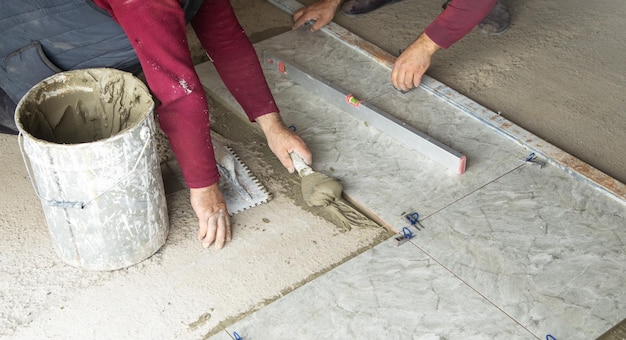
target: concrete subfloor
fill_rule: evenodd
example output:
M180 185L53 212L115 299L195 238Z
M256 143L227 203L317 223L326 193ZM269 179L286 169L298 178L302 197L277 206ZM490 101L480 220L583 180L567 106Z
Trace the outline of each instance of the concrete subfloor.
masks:
M251 169L277 194L271 203L260 207L253 213L238 215L237 234L229 252L206 252L194 241L195 223L184 190L168 196L172 221L176 221L165 248L148 260L126 270L114 272L86 272L64 265L55 255L45 227L39 202L32 192L14 136L0 136L0 149L3 159L0 227L2 276L1 283L0 336L20 338L201 338L210 336L331 269L377 244L389 234L378 232L360 232L357 237L336 232L333 225L302 205L294 195L293 187L297 180L285 174L277 163L271 160L262 142L250 151L242 147L243 141L233 141L233 148L245 155ZM597 2L591 12L586 2L545 3L510 3L514 22L510 32L499 37L486 37L476 31L450 50L441 52L428 74L510 119L623 182L626 178L626 166L620 152L626 145L623 99L624 74L616 71L624 64L624 24L618 20L626 7L618 1ZM392 53L404 46L438 11L439 5L405 1L357 19L337 16L341 24ZM251 39L256 42L289 30L291 18L263 0L234 0L233 5ZM380 257L382 243L364 258ZM623 302L623 283L612 297ZM468 334L481 338L480 334L459 332L451 335L459 339ZM258 267L269 268L268 263L275 263L275 271L255 271ZM341 282L340 272L329 279L331 285ZM229 268L228 275L214 273L214 268ZM623 216L623 210L613 214L613 224ZM377 22L388 29L369 30ZM356 266L363 265L363 257L356 257ZM217 128L221 109L215 108ZM80 319L83 323L73 326L72 319ZM203 59L202 53L196 53L199 64ZM266 292L279 292L268 297ZM239 261L243 253L247 261Z

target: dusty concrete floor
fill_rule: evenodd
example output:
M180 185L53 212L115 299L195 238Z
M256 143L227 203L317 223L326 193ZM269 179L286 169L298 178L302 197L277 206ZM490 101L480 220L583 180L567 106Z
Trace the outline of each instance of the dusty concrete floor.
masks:
M626 158L622 156L626 145L626 114L624 110L626 79L624 68L626 57L626 3L616 0L603 0L591 3L582 0L545 2L537 0L522 1L508 0L513 26L502 36L487 36L476 29L448 50L438 52L427 74L495 112L501 112L504 117L622 182L626 182ZM395 3L363 16L352 18L339 14L334 18L336 22L394 55L412 41L439 12L442 1L413 1ZM244 28L254 43L289 30L292 22L291 17L264 0L232 0L233 6ZM202 55L195 45L194 52L202 60Z

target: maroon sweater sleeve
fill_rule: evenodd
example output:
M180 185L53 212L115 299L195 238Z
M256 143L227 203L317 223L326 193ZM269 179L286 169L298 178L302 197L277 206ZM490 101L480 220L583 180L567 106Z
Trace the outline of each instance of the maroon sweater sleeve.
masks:
M217 182L219 178L210 136L208 108L205 92L195 71L187 41L184 13L178 0L139 1L125 0L94 0L96 4L108 11L124 30L135 50L150 88L161 103L157 110L161 127L168 137L172 149L180 165L187 184L191 188L205 187ZM236 18L228 0L205 1L199 13L194 17L193 24L204 47L208 51L225 83L252 120L264 114L278 111L263 75L256 53Z
M279 111L267 84L257 55L245 32L238 22L229 0L206 0L191 22L193 29L206 52L211 59L224 83L231 93L242 107L251 121L262 115Z
M497 0L452 0L445 9L425 30L426 35L438 45L443 48L447 48L462 38L472 30L489 12L493 7Z

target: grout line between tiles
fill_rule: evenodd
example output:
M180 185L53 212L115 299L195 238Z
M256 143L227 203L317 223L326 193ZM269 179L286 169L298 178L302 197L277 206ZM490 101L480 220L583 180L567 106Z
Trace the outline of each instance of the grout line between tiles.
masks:
M434 215L444 210L462 200L470 196L494 182L523 167L527 163L523 163L497 177L492 180L473 190L453 201L435 211L428 215L423 218L420 218L420 222L421 221L425 220Z
M514 317L506 312L505 310L492 301L486 296L463 279L442 263L436 259L426 251L416 244L413 241L409 240L410 243L427 256L447 271L464 284L501 312L521 327L531 335L538 339L542 339L535 334ZM516 169L510 170L512 171Z
M537 339L542 339L536 335L520 322L479 291L455 273L449 268L439 261L413 241L409 240L410 243L430 258L472 290L478 294L512 320ZM446 209L460 201L470 196L494 182L504 177L526 165L528 163L523 163L519 165L501 175L459 198L446 205L420 220L422 221Z

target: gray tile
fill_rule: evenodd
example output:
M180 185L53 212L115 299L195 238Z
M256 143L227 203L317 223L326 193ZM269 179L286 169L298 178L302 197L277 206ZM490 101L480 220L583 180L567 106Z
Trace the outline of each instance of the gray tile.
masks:
M411 244L395 247L388 242L384 242L249 316L229 327L227 331L239 333L245 340L294 338L307 339L490 339L496 338L517 339L530 339L535 337ZM221 335L217 339L226 339Z
M624 316L626 256L624 252L625 206L559 169L549 166L542 168L522 164L528 150L445 102L418 89L405 94L381 90L371 103L468 156L468 168L464 175L451 174L437 164L317 97L276 72L267 70L267 78L287 124L293 124L315 154L315 169L343 180L347 194L398 230L404 223L399 216L402 211L414 209L420 213L425 227L412 242L480 293L481 299L488 299L539 337L551 333L558 338L585 339L599 335ZM335 315L358 310L357 306L376 294L371 290L363 295L347 295L346 299L334 314L322 316L324 308L312 307L305 315L319 319L321 325L333 325ZM205 85L233 107L237 106L219 82L206 80L211 71L206 65L201 65ZM347 67L345 55L337 52L336 64L324 59L325 67L313 67L318 76L333 77L329 67ZM334 301L324 289L311 284L314 294L294 292L302 305L314 304L309 295ZM289 45L282 50L296 58L307 51L307 44L288 38ZM284 307L287 313L278 310L273 313L296 323L296 309ZM397 316L377 318L373 312L369 317L382 325L390 326ZM371 284L376 276L363 275L353 285ZM357 318L354 324L341 328L344 336L352 329L364 327ZM312 334L332 337L333 333L326 329L311 329ZM405 286L388 290L386 297L403 293ZM382 310L397 311L399 304L377 305ZM359 76L353 74L343 84L360 84ZM404 282L405 278L399 271L392 276L395 282ZM426 267L433 272L443 269L431 263ZM402 261L403 256L391 255L389 261ZM280 35L271 44L280 46ZM369 67L377 73L377 67L373 64ZM312 63L301 58L302 63Z
M388 71L374 63L370 58L357 52L352 48L320 31L316 32L301 29L294 31L287 32L255 44L255 48L261 56L265 50L272 51L282 57L286 58L310 73L314 72L318 76L346 90L359 99L366 100L393 91L390 81L390 75Z
M527 165L501 178L433 216L421 221L425 228L413 242L535 333L551 333L559 339L589 339L597 337L626 315L626 208L606 195L577 181L560 170L550 167L542 169Z

